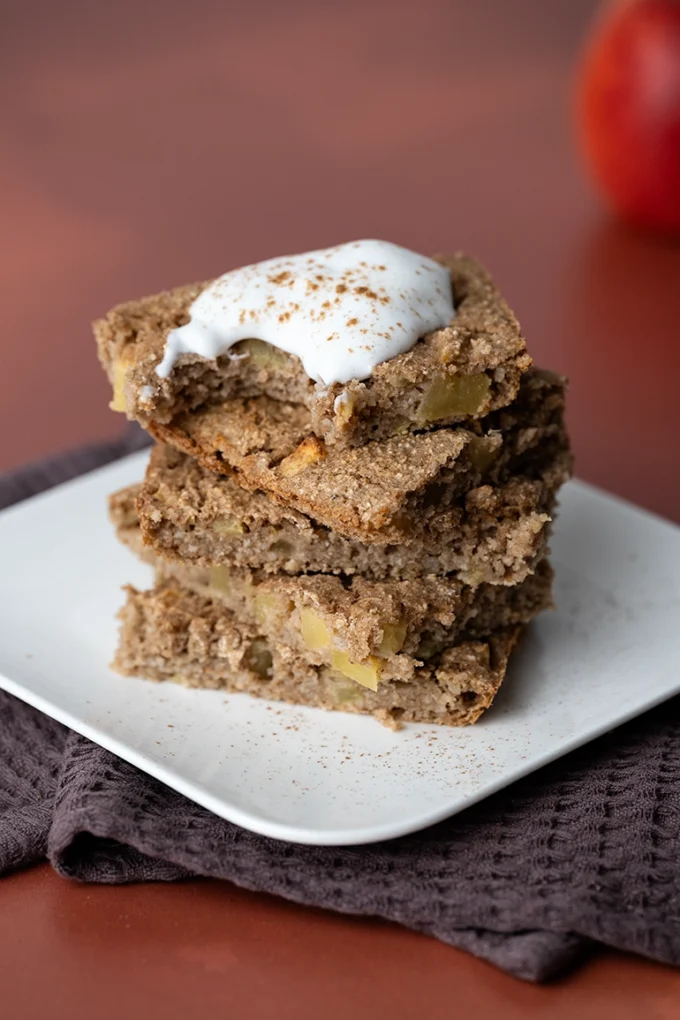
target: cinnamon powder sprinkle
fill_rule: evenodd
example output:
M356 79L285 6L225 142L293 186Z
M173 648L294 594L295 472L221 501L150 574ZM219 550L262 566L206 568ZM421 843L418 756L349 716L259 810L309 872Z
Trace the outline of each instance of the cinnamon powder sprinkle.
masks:
M275 285L279 285L291 279L291 275L290 271L283 271L276 275L268 277L270 283Z

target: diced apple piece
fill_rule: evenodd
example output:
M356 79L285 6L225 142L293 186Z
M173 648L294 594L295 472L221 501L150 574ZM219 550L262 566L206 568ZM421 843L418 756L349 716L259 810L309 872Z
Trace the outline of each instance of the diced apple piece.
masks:
M419 409L419 416L422 421L429 422L451 417L472 415L483 409L490 387L490 379L484 374L456 374L435 379L425 394Z
M112 399L109 404L110 409L119 412L126 412L126 403L124 391L125 377L126 371L130 363L121 358L115 360L113 367L113 394Z
M483 582L485 574L483 567L459 572L459 579L464 583L472 587L477 587Z
M211 526L213 531L217 534L227 536L232 535L236 535L245 533L246 529L243 522L233 517L227 517L214 520Z
M334 649L331 654L331 664L334 669L372 691L376 691L379 677L379 660L374 657L370 657L362 662L353 662L346 653Z
M401 650L406 636L407 628L406 621L401 621L397 623L388 623L383 626L383 637L377 649L378 656L387 657L396 654Z
M253 598L253 602L257 619L263 626L274 622L279 615L289 615L292 609L292 603L288 600L271 592L267 591L262 592L256 589Z
M211 567L209 571L210 581L210 587L219 592L225 594L229 594L230 590L230 575L227 567L223 565Z
M355 398L345 391L342 391L334 402L334 411L337 424L341 427L347 425L352 417L355 405Z
M267 368L281 368L288 364L288 359L286 354L273 346L259 339L253 338L243 341L239 346L237 352L241 354L248 354L251 360L258 365Z
M260 676L265 678L269 675L273 662L271 653L264 638L258 638L254 639L247 652L245 658L246 663L249 668Z
M344 678L338 677L336 686L333 692L336 702L341 705L354 703L361 698L361 691L359 686L355 683L348 684Z
M281 461L279 468L281 475L285 477L295 476L310 466L326 458L326 451L322 442L316 436L309 436L288 456Z
M324 620L316 613L312 610L307 608L302 608L300 612L300 628L303 639L308 648L313 651L317 651L325 649L329 647L332 641L332 635L330 630Z

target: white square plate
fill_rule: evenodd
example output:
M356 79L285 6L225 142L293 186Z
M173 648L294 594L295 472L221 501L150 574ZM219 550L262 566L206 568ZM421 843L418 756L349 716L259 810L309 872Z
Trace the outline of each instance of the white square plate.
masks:
M117 543L106 517L106 494L143 477L146 454L137 454L0 513L0 686L98 743L226 819L262 834L299 843L340 845L371 842L415 831L461 810L537 768L680 691L680 528L578 482L565 487L554 543L557 612L545 614L533 626L492 709L471 729L411 725L395 734L369 718L269 703L252 698L119 677L108 669L116 641L115 613L122 601L121 584L147 585L151 573Z

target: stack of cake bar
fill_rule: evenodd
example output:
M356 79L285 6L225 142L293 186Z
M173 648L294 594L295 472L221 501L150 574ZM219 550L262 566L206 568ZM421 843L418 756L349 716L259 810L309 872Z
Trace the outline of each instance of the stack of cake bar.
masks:
M117 307L95 325L100 357L114 389L113 407L141 423L156 439L144 480L110 497L110 515L120 540L155 569L155 585L145 592L128 587L114 667L123 674L252 694L264 698L373 715L391 726L407 721L461 725L473 723L491 703L505 675L510 656L532 618L552 605L548 541L558 490L572 470L564 417L565 380L532 366L518 323L485 270L471 257L437 257L450 275L455 314L451 321L374 368L370 377L323 385L308 377L300 358L256 337L240 340L215 358L184 351L165 375L158 375L169 335L190 320L192 304L210 284L188 286Z

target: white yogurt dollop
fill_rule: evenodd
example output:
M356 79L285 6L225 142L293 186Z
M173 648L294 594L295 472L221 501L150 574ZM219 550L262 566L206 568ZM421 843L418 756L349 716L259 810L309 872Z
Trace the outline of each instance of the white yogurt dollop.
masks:
M420 337L451 322L454 313L449 271L436 262L397 245L377 240L363 240L308 253L272 259L226 273L203 291L190 307L190 322L168 334L163 358L156 371L162 379L169 375L179 355L191 353L213 360L243 339L256 338L299 357L310 379L325 385L369 378L374 367L412 348Z

